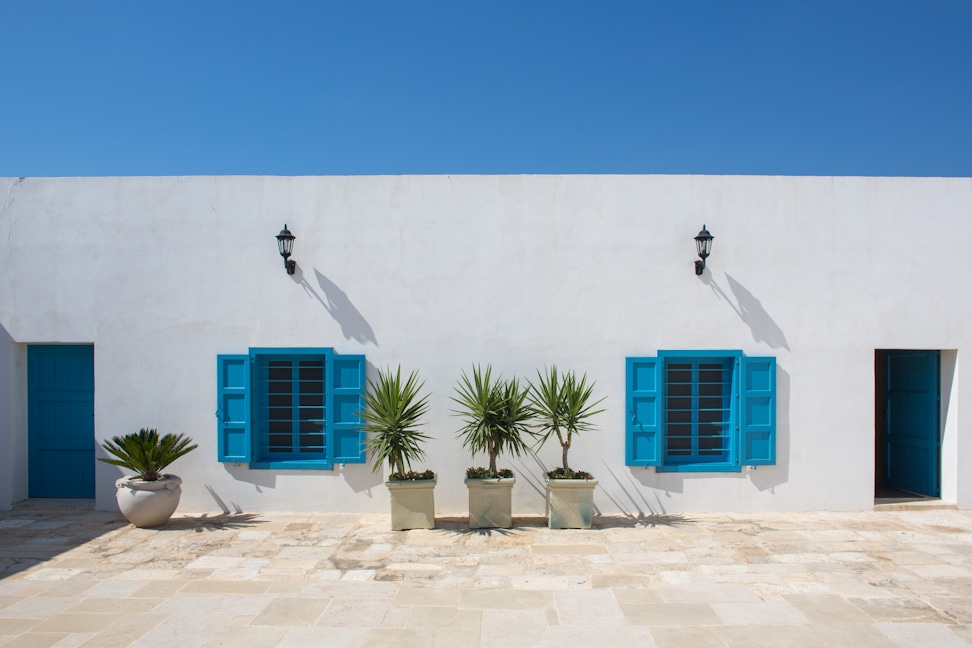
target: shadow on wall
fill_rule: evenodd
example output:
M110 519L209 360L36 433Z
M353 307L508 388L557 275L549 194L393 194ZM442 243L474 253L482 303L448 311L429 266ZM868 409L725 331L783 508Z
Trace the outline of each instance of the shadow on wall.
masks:
M636 519L666 514L665 504L659 497L658 489L652 488L653 484L644 482L643 477L654 473L640 467L629 467L624 479L614 472L608 464L602 460L605 472L610 475L610 485L608 479L599 480L602 487L601 491L625 517ZM645 490L645 485L651 490ZM666 491L666 496L670 496Z
M300 474L310 477L343 477L348 486L356 493L364 492L368 497L374 497L371 489L384 483L384 468L374 473L369 463L363 464L336 464L332 470L290 471L286 474ZM236 481L252 484L256 492L260 494L264 493L264 489L275 490L278 471L270 469L252 469L246 464L223 463L223 468ZM211 485L207 484L206 488L214 502L223 513L240 513L244 510L234 501L227 502Z
M368 497L374 497L372 490L375 487L380 486L385 483L384 470L384 466L381 466L377 472L373 471L371 463L346 465L340 471L346 482L352 489L356 493L364 492Z
M628 485L623 484L607 463L602 460L604 468L603 472L599 470L594 476L598 481L594 504L594 513L598 516L605 515L604 511L597 505L597 499L603 496L612 502L617 513L613 511L605 513L610 517L620 515L625 521L620 523L616 519L608 523L611 527L626 526L676 526L690 523L692 519L680 514L668 514L660 500L655 496L655 504L651 503L633 481ZM546 482L544 477L551 467L544 463L536 454L531 452L522 459L512 459L510 463L517 467L517 483L523 482L540 496L542 500L546 501ZM612 482L620 487L621 495L618 496L612 486ZM604 520L598 520L594 526L605 526ZM521 526L521 516L517 516L517 526ZM576 469L585 469L589 466L572 466ZM610 479L603 479L604 473L610 474ZM546 518L542 518L545 526Z
M319 301L325 309L340 326L345 339L352 340L362 344L370 343L377 347L379 346L374 332L371 326L342 289L315 268L314 273L318 285L323 294L323 298L304 276L302 268L298 265L293 280L304 288L305 292Z
M728 274L725 275L731 291L736 300L731 299L715 281L711 275L707 273L702 276L703 282L710 287L717 296L725 301L751 330L754 341L764 343L774 349L783 348L790 351L785 335L782 330L770 316L757 298L741 284Z
M777 406L776 465L754 467L737 472L684 473L680 472L660 473L650 468L629 466L627 484L612 473L613 478L620 492L617 498L607 495L627 515L627 511L632 508L640 514L645 510L652 513L665 511L663 502L659 495L662 491L667 499L673 493L684 493L685 480L724 479L748 479L758 490L775 494L775 487L788 481L790 446L790 398L791 380L789 374L777 364ZM653 503L645 495L645 489L652 494Z

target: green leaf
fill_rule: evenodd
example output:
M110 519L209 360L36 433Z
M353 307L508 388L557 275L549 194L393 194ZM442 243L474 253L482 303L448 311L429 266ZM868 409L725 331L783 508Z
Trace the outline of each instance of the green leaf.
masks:
M530 450L524 438L535 435L530 425L533 413L527 402L528 388L521 388L516 378L507 381L501 378L493 379L490 365L483 370L480 366L473 367L472 379L463 371L453 400L459 407L453 412L464 421L457 434L472 454L485 453L489 458L489 471L497 473L496 462L499 455L505 452L517 456Z
M183 434L176 435L170 433L160 437L155 429L142 428L138 433L131 433L124 436L116 436L100 445L114 458L98 458L103 462L130 470L136 473L138 477L146 481L156 481L162 477L162 470L179 458L199 447Z
M536 416L541 437L539 445L546 443L551 437L556 436L563 450L563 470L568 472L567 454L574 436L593 429L592 418L605 410L596 408L605 398L591 402L595 381L588 384L586 373L579 378L574 371L559 373L555 364L542 373L538 370L538 378L536 383L531 383L529 387L530 404Z
M419 396L425 382L419 383L418 373L413 371L404 382L400 365L394 374L388 369L384 371L380 370L377 381L370 381L365 397L364 409L359 415L365 422L365 431L372 435L366 442L366 448L374 461L373 472L377 472L383 462L387 461L391 472L402 474L412 467L410 463L426 456L421 445L430 438L418 429L429 408L428 401L430 395Z

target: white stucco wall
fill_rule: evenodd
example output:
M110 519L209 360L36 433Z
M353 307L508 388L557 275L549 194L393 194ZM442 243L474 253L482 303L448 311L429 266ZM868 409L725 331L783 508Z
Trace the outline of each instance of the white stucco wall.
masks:
M211 177L0 180L0 324L14 350L32 343L73 342L95 344L97 440L147 427L190 434L201 446L171 468L185 479L182 510L306 510L387 511L387 493L368 465L328 472L278 472L216 462L215 359L218 353L243 353L250 347L330 346L343 353L365 353L372 366L399 365L420 370L432 395L428 465L440 473L436 497L439 514L465 512L464 468L475 463L456 441L450 396L460 371L482 362L507 375L530 377L546 363L589 373L606 399L599 431L580 438L571 451L572 465L593 472L600 482L595 504L602 512L644 513L734 510L869 509L874 501L874 350L884 348L953 349L944 441L943 497L972 507L972 440L957 413L970 407L972 392L958 382L958 360L970 343L972 261L964 250L972 235L972 179L653 176L404 176L400 177ZM778 465L740 473L666 473L624 466L625 358L661 349L735 349L778 358ZM500 461L516 470L515 512L543 513L541 468L534 459ZM11 351L0 350L0 407L24 396ZM26 456L24 416L0 416L0 444ZM286 221L296 236L297 275L287 277L273 238ZM704 222L716 238L705 276L694 276L694 237ZM115 467L97 464L97 507L113 508ZM23 494L26 476L13 473L0 498ZM540 453L544 463L555 464L559 449L552 446Z

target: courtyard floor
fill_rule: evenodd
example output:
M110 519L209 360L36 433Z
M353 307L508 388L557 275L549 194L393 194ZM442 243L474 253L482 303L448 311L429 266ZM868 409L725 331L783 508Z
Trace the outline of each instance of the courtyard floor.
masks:
M972 512L951 510L891 512L673 515L598 518L595 530L549 531L540 518L517 518L512 530L468 531L462 518L440 519L438 530L389 532L387 515L276 513L178 516L161 530L137 530L115 514L76 509L30 508L0 513L0 646L40 648L50 646L187 648L221 646L445 647L542 646L680 647L739 646L955 647L972 645Z

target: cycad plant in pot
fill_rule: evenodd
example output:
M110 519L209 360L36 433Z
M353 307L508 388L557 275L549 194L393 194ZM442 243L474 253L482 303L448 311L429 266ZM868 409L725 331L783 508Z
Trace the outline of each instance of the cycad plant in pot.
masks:
M464 420L458 435L472 454L485 453L489 458L489 466L468 468L465 481L469 494L469 528L508 528L512 526L512 489L516 479L510 469L497 469L497 458L504 452L517 456L530 449L525 439L533 434L529 426L532 415L527 399L527 388L522 388L516 379L505 380L499 377L493 381L490 365L484 370L477 366L473 368L472 380L463 372L453 400L459 407L453 412Z
M420 396L424 383L419 382L418 373L413 371L404 381L399 366L395 372L379 370L377 381L368 380L369 387L365 395L365 408L360 415L365 422L365 429L370 436L367 442L367 448L374 462L373 470L377 473L383 462L387 462L390 472L386 485L390 493L392 530L435 528L434 511L434 492L436 477L433 471L416 472L411 470L411 463L426 456L421 445L430 438L418 429L429 408L429 395Z
M559 373L554 364L543 373L538 370L538 380L529 386L529 398L541 436L540 445L556 436L562 450L562 466L547 473L547 512L549 528L590 528L593 516L593 493L598 482L587 472L574 470L568 464L568 453L575 437L593 428L592 418L604 409L595 409L604 399L592 402L594 382L588 384L586 374L579 377L572 371Z
M130 470L137 474L116 480L116 498L121 512L131 523L140 528L160 526L166 524L178 506L181 495L181 478L161 472L172 462L199 447L183 434L176 435L171 433L160 436L156 429L143 428L139 432L115 437L101 444L104 450L116 458L98 458L104 462Z

